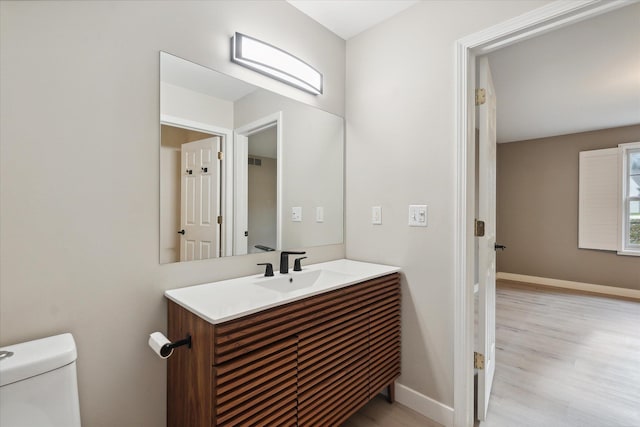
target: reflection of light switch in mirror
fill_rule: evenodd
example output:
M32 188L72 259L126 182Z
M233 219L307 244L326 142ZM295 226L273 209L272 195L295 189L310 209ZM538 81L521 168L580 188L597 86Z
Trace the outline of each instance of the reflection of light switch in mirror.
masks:
M324 220L324 208L321 206L317 207L316 208L316 222L318 223L322 223Z
M427 205L409 205L409 217L408 226L416 226L427 227Z
M372 215L371 220L372 224L378 225L382 224L381 211L381 207L379 206L376 206L372 207Z
M292 207L291 216L292 223L293 222L302 222L302 207Z

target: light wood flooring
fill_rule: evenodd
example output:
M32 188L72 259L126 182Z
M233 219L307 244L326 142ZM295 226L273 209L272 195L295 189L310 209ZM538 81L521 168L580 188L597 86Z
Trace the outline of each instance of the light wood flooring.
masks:
M497 347L495 376L487 420L479 425L488 427L640 427L640 302L508 282L499 280L497 291L496 324ZM374 400L348 420L342 427L434 427L440 425L397 403L390 405L381 397Z

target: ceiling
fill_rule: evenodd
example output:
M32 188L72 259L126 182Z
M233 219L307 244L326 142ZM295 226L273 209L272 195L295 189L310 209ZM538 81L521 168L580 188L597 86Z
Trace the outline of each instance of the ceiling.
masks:
M292 5L343 39L348 40L361 32L389 18L419 2L418 0L354 0L286 0Z
M636 3L597 17L512 45L489 54L498 100L497 136L499 142L510 142L640 123L640 4ZM346 40L412 6L419 1L384 1L378 0L344 1L287 0L294 6L339 36Z
M510 142L636 124L640 123L640 2L501 49L488 55L497 97L497 142Z
M255 86L197 64L167 53L161 51L160 72L160 81L188 89L192 91L227 100L233 102L249 94L257 89Z

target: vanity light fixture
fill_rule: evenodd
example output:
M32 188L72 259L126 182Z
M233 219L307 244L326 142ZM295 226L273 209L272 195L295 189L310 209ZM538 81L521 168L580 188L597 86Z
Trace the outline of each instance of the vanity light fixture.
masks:
M236 32L231 39L231 61L300 89L316 95L323 93L323 77L320 72L303 61L279 48L249 36Z

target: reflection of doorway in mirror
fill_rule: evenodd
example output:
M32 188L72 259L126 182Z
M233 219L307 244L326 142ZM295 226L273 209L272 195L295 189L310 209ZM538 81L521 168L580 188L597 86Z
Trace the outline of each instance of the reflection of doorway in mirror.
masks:
M247 226L248 236L248 253L256 253L276 249L277 245L276 227L277 215L277 127L273 126L252 134L248 138L248 222Z
M161 217L161 263L212 258L220 256L220 226L217 219L220 214L220 167L218 157L221 138L213 134L162 124L161 139L161 162L163 166L161 204L161 211L167 213Z

